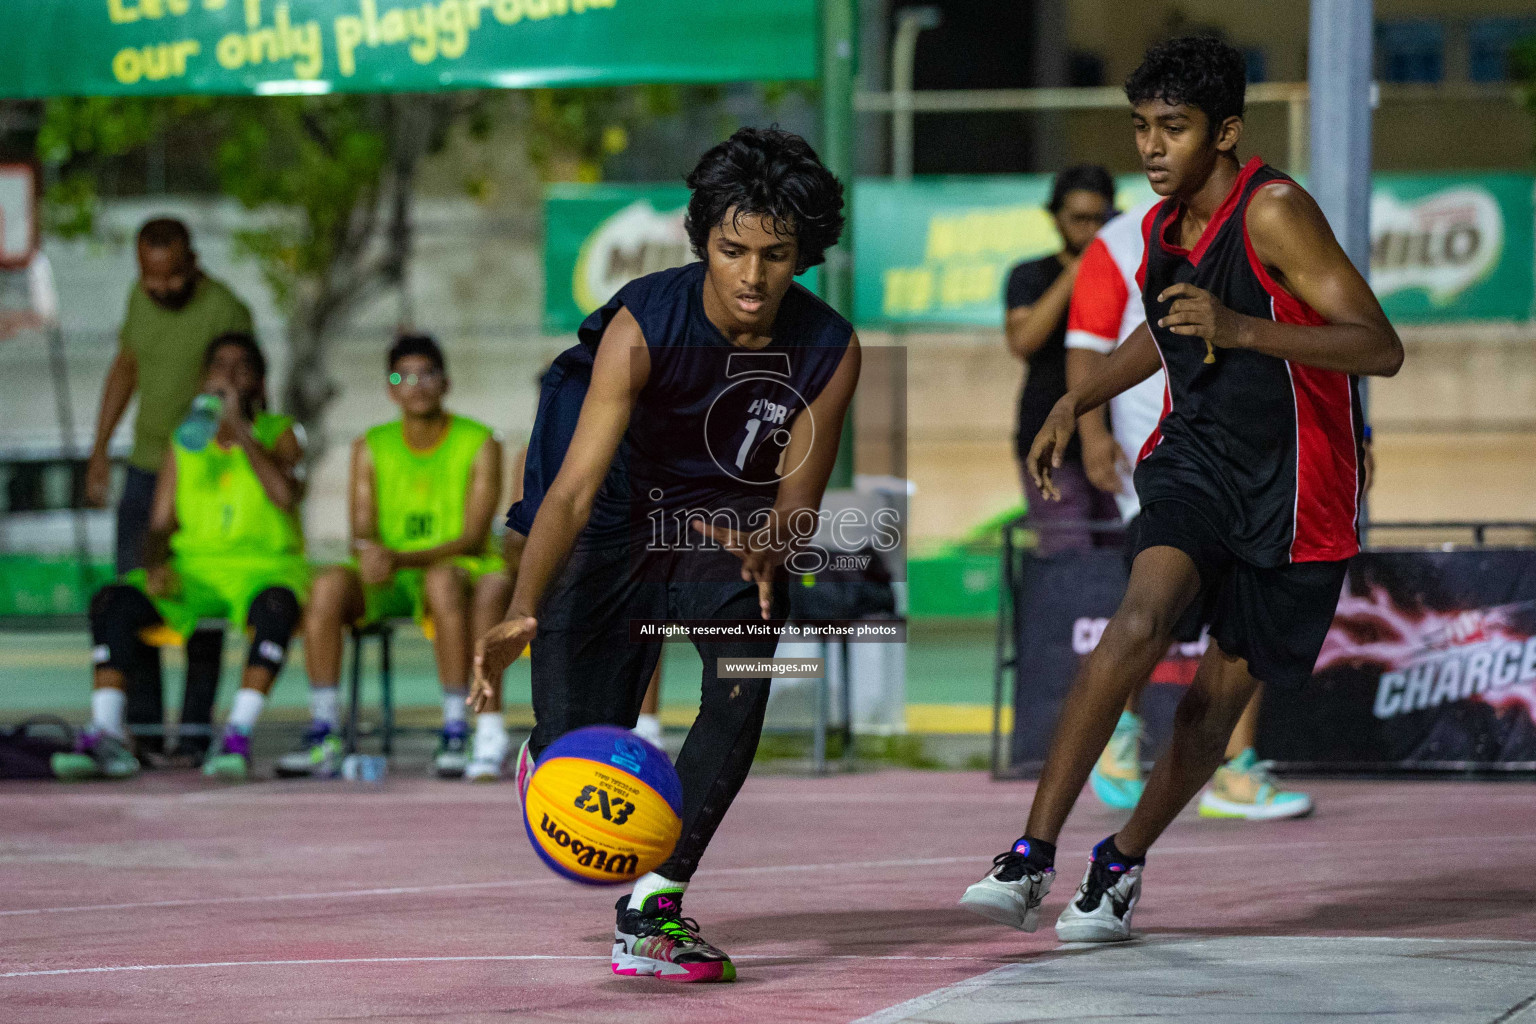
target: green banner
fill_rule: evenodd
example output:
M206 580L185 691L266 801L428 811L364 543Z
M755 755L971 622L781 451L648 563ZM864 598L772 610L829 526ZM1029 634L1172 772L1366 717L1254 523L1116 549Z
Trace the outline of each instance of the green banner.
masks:
M417 0L5 0L8 30L0 40L0 97L33 98L57 95L238 94L319 94L335 91L433 91L449 88L813 79L817 74L818 0Z
M1011 266L1055 251L1061 244L1045 208L1049 176L922 178L902 185L885 179L860 180L855 187L855 317L862 326L998 327L1002 321L1002 288ZM1383 174L1376 176L1372 212L1372 281L1390 318L1401 324L1530 319L1536 302L1536 178L1518 174ZM688 194L683 187L602 185L553 188L546 203L546 324L551 331L567 330L632 277L691 259L681 225ZM1143 176L1119 178L1118 206L1125 209L1153 196Z
M683 224L689 193L682 185L552 185L545 194L545 330L553 334L575 329L589 313L598 308L625 284L642 275L694 261ZM820 295L820 268L813 268L799 277L800 283Z
M687 263L693 259L682 223L689 194L684 186L571 185L550 187L545 204L545 331L555 334L572 329L630 280L643 275Z
M1375 176L1372 201L1372 284L1394 322L1409 323L1481 320L1523 320L1531 318L1536 300L1536 209L1533 205L1533 177L1519 174L1383 174Z
M885 180L860 181L855 193L855 261L857 321L862 324L957 326L996 326L1002 324L1002 289L1010 266L1054 251L1061 245L1043 205L1048 195L1049 176L1028 176L921 179L903 184ZM1524 320L1531 317L1536 292L1536 240L1533 236L1533 177L1515 174L1382 174L1375 177L1372 216L1372 281L1390 318L1404 324L1478 320ZM1121 208L1152 197L1143 177L1119 178Z

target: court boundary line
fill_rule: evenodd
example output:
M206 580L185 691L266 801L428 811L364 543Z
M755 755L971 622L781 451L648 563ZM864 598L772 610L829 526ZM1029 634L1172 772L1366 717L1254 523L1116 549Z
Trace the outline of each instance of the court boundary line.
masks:
M99 965L87 967L53 968L0 972L0 979L191 969L246 967L340 965L361 964L572 961L602 961L609 957L593 954L488 954L476 955L327 958L146 964ZM854 1024L886 1024L911 1013L927 1010L954 997L991 984L992 975L1029 965L1030 961L1011 960L988 971L859 1018ZM1259 936L1263 939L1314 943L1318 941L1385 944L1407 942L1451 944L1536 946L1536 940L1401 936ZM949 962L998 963L998 956L969 956L877 954L835 954L817 959L868 962ZM804 959L804 954L751 954L732 958L742 962ZM1048 953L1070 953L1092 944L1064 943L1053 947ZM1523 1010L1536 999L1535 995L1512 1008L1500 1022ZM1177 943L1210 941L1207 937L1193 941L1171 936L1164 941ZM1156 933L1141 938L1157 938Z
M555 877L327 891L314 893L287 893L221 897L202 897L168 900L30 908L0 909L0 918L113 910L161 909L376 896L413 895L463 890L513 888L567 884L563 878ZM696 874L707 878L770 873L908 868L972 862L982 865L983 855L801 864L748 866L729 868L702 869ZM1173 846L1156 850L1159 857L1325 848L1339 848L1338 840L1306 840L1282 844L1260 843L1220 844L1197 846ZM1477 837L1481 841L1515 843L1536 841L1536 833ZM1415 839L1418 845L1452 844L1466 846L1466 837L1434 836ZM1350 840L1349 848L1376 845L1400 846L1400 838Z
M608 955L544 954L331 958L155 964L103 965L88 967L41 969L0 973L0 979L89 974L240 967L292 966L367 964L535 961L604 961L612 959ZM965 956L875 955L841 954L817 957L822 960L971 962L996 963L997 957ZM763 954L733 957L739 962L804 959L804 954Z

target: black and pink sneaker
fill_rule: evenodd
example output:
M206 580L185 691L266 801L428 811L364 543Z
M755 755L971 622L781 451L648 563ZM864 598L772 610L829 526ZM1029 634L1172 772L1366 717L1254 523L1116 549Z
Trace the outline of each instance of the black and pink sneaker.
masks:
M621 897L616 906L617 920L612 958L612 973L623 976L653 976L661 980L679 982L727 982L735 980L736 971L728 955L702 938L696 921L680 916L682 892L678 890L666 890L650 895L639 910L629 909L629 896Z

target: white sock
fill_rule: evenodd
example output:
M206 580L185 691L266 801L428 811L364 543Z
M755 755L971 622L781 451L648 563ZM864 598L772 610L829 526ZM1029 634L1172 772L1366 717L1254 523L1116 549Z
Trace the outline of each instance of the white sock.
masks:
M310 711L312 720L325 723L334 729L339 723L339 690L337 686L312 686L309 696Z
M476 729L477 737L488 738L503 736L506 732L506 726L501 712L489 711L478 713L476 717Z
M266 698L264 694L254 689L242 687L235 694L230 713L227 719L227 725L234 727L242 732L248 733L252 731L261 712Z
M92 728L120 739L124 738L124 712L126 696L122 689L104 687L93 689L91 702L92 716Z
M689 883L670 880L654 872L649 872L638 879L630 897L628 906L637 910L644 904L645 900L655 893L667 890L675 890L680 898Z
M467 690L444 690L443 695L443 710L445 726L466 722L468 713L466 699L468 695Z

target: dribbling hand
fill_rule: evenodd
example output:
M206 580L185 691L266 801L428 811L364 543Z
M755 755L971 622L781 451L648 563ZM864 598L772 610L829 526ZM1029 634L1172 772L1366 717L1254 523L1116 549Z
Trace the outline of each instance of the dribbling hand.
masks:
M475 714L489 709L494 700L505 672L521 654L537 633L537 620L532 617L521 616L509 618L495 625L476 641L473 665L473 683L466 703Z
M764 620L771 620L772 596L772 584L775 562L771 551L753 546L750 539L753 535L697 519L692 522L693 529L714 540L742 561L741 578L745 581L755 580L757 584L760 612Z

